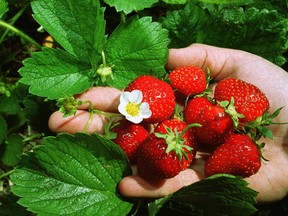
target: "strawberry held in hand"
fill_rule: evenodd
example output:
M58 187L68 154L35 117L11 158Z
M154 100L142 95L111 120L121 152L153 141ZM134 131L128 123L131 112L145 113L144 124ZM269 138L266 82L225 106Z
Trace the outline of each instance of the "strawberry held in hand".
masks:
M131 164L135 164L137 159L137 150L141 143L149 136L149 132L140 124L135 124L131 122L126 120L122 120L117 126L112 129L112 133L113 132L117 133L117 137L114 139L112 141L119 145L125 153L130 161Z
M234 127L233 121L229 115L225 112L225 109L218 104L214 105L208 106L201 111L197 117L196 122L202 125L201 127L194 128L195 137L197 141L198 142L199 142L209 149L213 149L219 145L225 142L225 141L232 133L234 129L233 125Z
M124 92L131 92L134 90L138 90L142 92L143 96L143 102L148 103L152 114L149 118L144 119L145 122L152 123L157 123L167 119L171 117L174 111L176 105L174 92L171 86L167 83L157 78L150 75L144 75L138 77L134 80L125 88Z
M244 118L240 118L239 121L243 123L250 122L255 120L259 117L263 115L263 114L269 107L269 102L266 96L259 88L252 84L236 78L228 78L223 80L219 81L215 88L214 97L217 101L231 101L232 97L234 98L234 104L236 111L240 114L244 115Z
M193 154L191 145L194 145L190 136L189 128L183 130L182 127L185 126L181 123L177 126L175 125L176 121L173 120L169 122L165 122L166 126L163 125L157 128L156 131L163 131L163 127L167 130L162 133L152 133L141 145L138 150L137 171L139 176L144 179L151 182L155 182L176 176L179 172L187 168L190 159L188 155L192 155ZM179 126L180 131L176 130ZM188 160L183 162L184 159ZM191 146L185 145L187 144Z
M177 90L181 93L187 96L190 95L194 95L199 94L205 91L207 85L205 72L202 69L195 66L185 66L177 68L171 72L168 76L171 82L171 86Z
M252 139L248 135L242 134L233 134L225 143L221 145L213 152L205 163L205 172L207 176L209 176L220 173L224 173L228 174L237 175L244 177L248 177L256 173L259 169L261 165L260 154L258 149L256 145Z
M205 97L198 97L190 99L184 109L184 114L185 122L189 124L196 123L197 121L198 115L205 109L209 106L210 106L214 105Z
M173 119L169 119L162 122L155 128L154 132L158 133L167 134L171 133L171 137L175 139L175 135L172 133L178 133L178 138L179 138L178 142L190 147L194 149L191 152L190 149L184 148L187 157L182 157L182 168L183 170L189 167L193 159L196 152L195 145L196 147L196 141L195 141L193 133L192 128L188 128L188 124L181 120L176 118L171 118ZM182 134L182 136L179 135Z

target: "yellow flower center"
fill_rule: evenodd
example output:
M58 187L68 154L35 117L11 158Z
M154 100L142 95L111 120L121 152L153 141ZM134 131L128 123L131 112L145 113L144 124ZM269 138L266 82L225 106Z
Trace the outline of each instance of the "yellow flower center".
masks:
M137 104L130 102L126 105L126 112L131 116L137 116L139 113L140 108L140 104Z

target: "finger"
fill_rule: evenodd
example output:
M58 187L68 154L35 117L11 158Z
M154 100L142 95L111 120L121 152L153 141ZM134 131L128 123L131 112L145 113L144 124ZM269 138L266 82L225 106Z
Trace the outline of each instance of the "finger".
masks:
M122 92L121 90L114 88L110 87L106 87L96 86L98 87L93 87L88 90L85 92L76 96L77 101L78 100L85 101L89 101L93 104L94 109L109 112L118 112L117 108L120 102L120 96ZM87 109L88 107L88 103L84 103L84 104L78 107L78 109Z
M154 185L149 183L141 178L137 175L125 177L121 180L118 186L120 193L125 196L130 197L144 197L155 198L162 197L175 192L182 188L182 187L187 186L204 178L198 173L191 169L186 169L178 174L178 175L170 179L166 180L160 184L156 184Z
M244 52L236 50L230 49L220 48L212 46L200 44L193 44L187 47L179 49L170 49L168 59L166 66L167 69L172 70L178 67L192 65L199 67L205 70L209 68L212 77L219 80L229 76L233 72L233 68L237 67L239 61L244 58Z
M78 110L75 115L63 118L63 113L62 113L58 111L54 112L50 117L48 123L48 125L51 131L55 133L65 132L73 134L77 132L95 133L102 134L104 133L104 125L108 123L109 119L106 116L98 114L93 114L90 117L90 113L86 111L82 110Z

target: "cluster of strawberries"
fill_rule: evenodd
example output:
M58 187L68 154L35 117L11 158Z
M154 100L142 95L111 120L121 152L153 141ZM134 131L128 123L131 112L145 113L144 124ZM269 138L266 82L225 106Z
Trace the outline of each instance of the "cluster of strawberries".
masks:
M147 181L157 181L173 177L183 170L188 168L193 163L197 150L209 152L209 156L205 163L205 174L208 176L219 173L225 173L247 177L256 173L261 165L261 151L257 142L260 138L259 129L269 107L269 101L263 92L253 84L234 78L227 78L217 82L213 94L210 88L210 77L200 68L193 66L186 66L175 69L169 73L167 81L161 80L150 75L139 76L128 85L124 92L130 92L137 90L142 92L142 102L148 104L151 114L140 123L134 123L127 120L122 120L112 129L118 136L112 140L123 149L132 164L137 165L137 174ZM133 107L132 115L139 115L141 103L135 104L132 99L126 106L127 110Z

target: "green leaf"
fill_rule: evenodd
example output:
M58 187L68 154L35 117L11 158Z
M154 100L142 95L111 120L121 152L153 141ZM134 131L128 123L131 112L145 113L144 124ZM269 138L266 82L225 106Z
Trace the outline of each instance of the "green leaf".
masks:
M170 199L172 195L168 195L168 196L161 198L155 200L155 201L148 203L148 206L149 216L156 216L157 214L161 209L166 202Z
M98 0L83 0L79 1L67 0L38 0L31 2L35 20L47 30L53 37L66 51L80 59L80 60L90 64L93 66L97 64L100 58L102 49L105 39L105 30L104 9L100 8L100 4Z
M20 128L22 126L27 122L27 119L24 112L22 111L14 115L10 115L5 118L8 126L8 129L7 134L15 130Z
M173 4L171 5L176 4L184 4L188 1L186 0L164 0L162 1L168 4Z
M201 41L203 37L202 34L205 35L207 30L202 32L203 25L206 23L209 18L205 11L199 6L188 2L184 9L182 9L171 11L167 11L166 16L161 19L161 23L163 24L163 27L169 30L169 37L171 40L170 47L178 48L181 47L185 47L189 45L194 42ZM207 26L208 29L210 28Z
M183 188L177 192L172 195L169 201L168 205L174 204L174 208L184 211L189 209L190 213L191 211L197 212L197 215L209 216L213 215L214 216L226 215L229 211L229 215L238 216L247 216L252 214L257 211L254 206L256 203L255 199L257 192L247 187L248 183L246 181L239 177L228 175L220 175L215 175Z
M6 142L6 146L1 159L4 164L8 166L16 166L19 162L20 161L23 147L22 146L22 139L19 135L15 134L11 134L7 137Z
M171 43L171 47L185 47L193 43L203 43L215 46L233 48L243 50L259 55L273 62L278 65L283 65L286 61L283 55L286 49L285 44L287 41L288 23L288 19L284 17L275 10L270 11L266 9L261 10L254 8L243 9L243 7L228 7L213 5L202 6L198 4L189 3L184 9L176 10L167 12L166 17L162 19L163 26L169 30L169 35L172 41Z
M260 9L266 9L270 11L273 10L277 10L277 12L282 13L283 16L287 18L288 16L288 1L286 0L256 0L258 1L254 1L254 3L248 6L253 7Z
M8 3L4 0L0 0L0 18L2 18L2 17L8 10Z
M160 0L143 0L139 1L131 0L124 0L126 1L120 0L105 0L103 1L112 7L116 7L115 8L117 12L122 11L126 14L128 14L132 12L133 11L138 11L142 10L146 8L150 8L153 4L158 2Z
M249 4L255 1L253 0L200 0L200 1L205 3L220 4L236 4L234 3L241 4Z
M20 112L20 107L18 98L13 94L12 94L8 97L5 95L0 95L0 105L1 103L0 109L0 113L10 114L8 115L16 114Z
M158 22L152 22L152 17L144 17L140 19L136 16L135 16L130 19L118 27L107 40L107 43L104 49L107 59L107 64L112 66L114 79L107 80L107 83L111 86L121 89L125 88L128 83L140 75L149 74L159 77L163 76L165 73L164 67L167 61L168 49L168 44L169 42L167 30L163 29Z
M55 137L46 137L43 142L42 146L36 147L19 168L11 176L11 180L15 184L12 189L13 193L21 197L19 203L23 206L27 207L29 211L36 213L40 216L49 215L76 215L127 215L131 209L132 203L126 201L118 194L117 185L124 175L131 175L131 170L127 158L122 150L112 142L96 134L90 135L79 133L75 135L62 134Z
M32 53L32 57L27 59L23 61L24 67L20 68L19 72L22 77L19 82L30 85L29 89L30 93L50 99L56 99L76 94L82 92L86 90L93 85L92 77L94 76L92 71L89 65L78 60L74 57L63 50L57 49L44 48L42 52L36 52Z
M3 116L0 115L0 145L1 145L6 136L7 131L7 127L8 127L6 122Z

